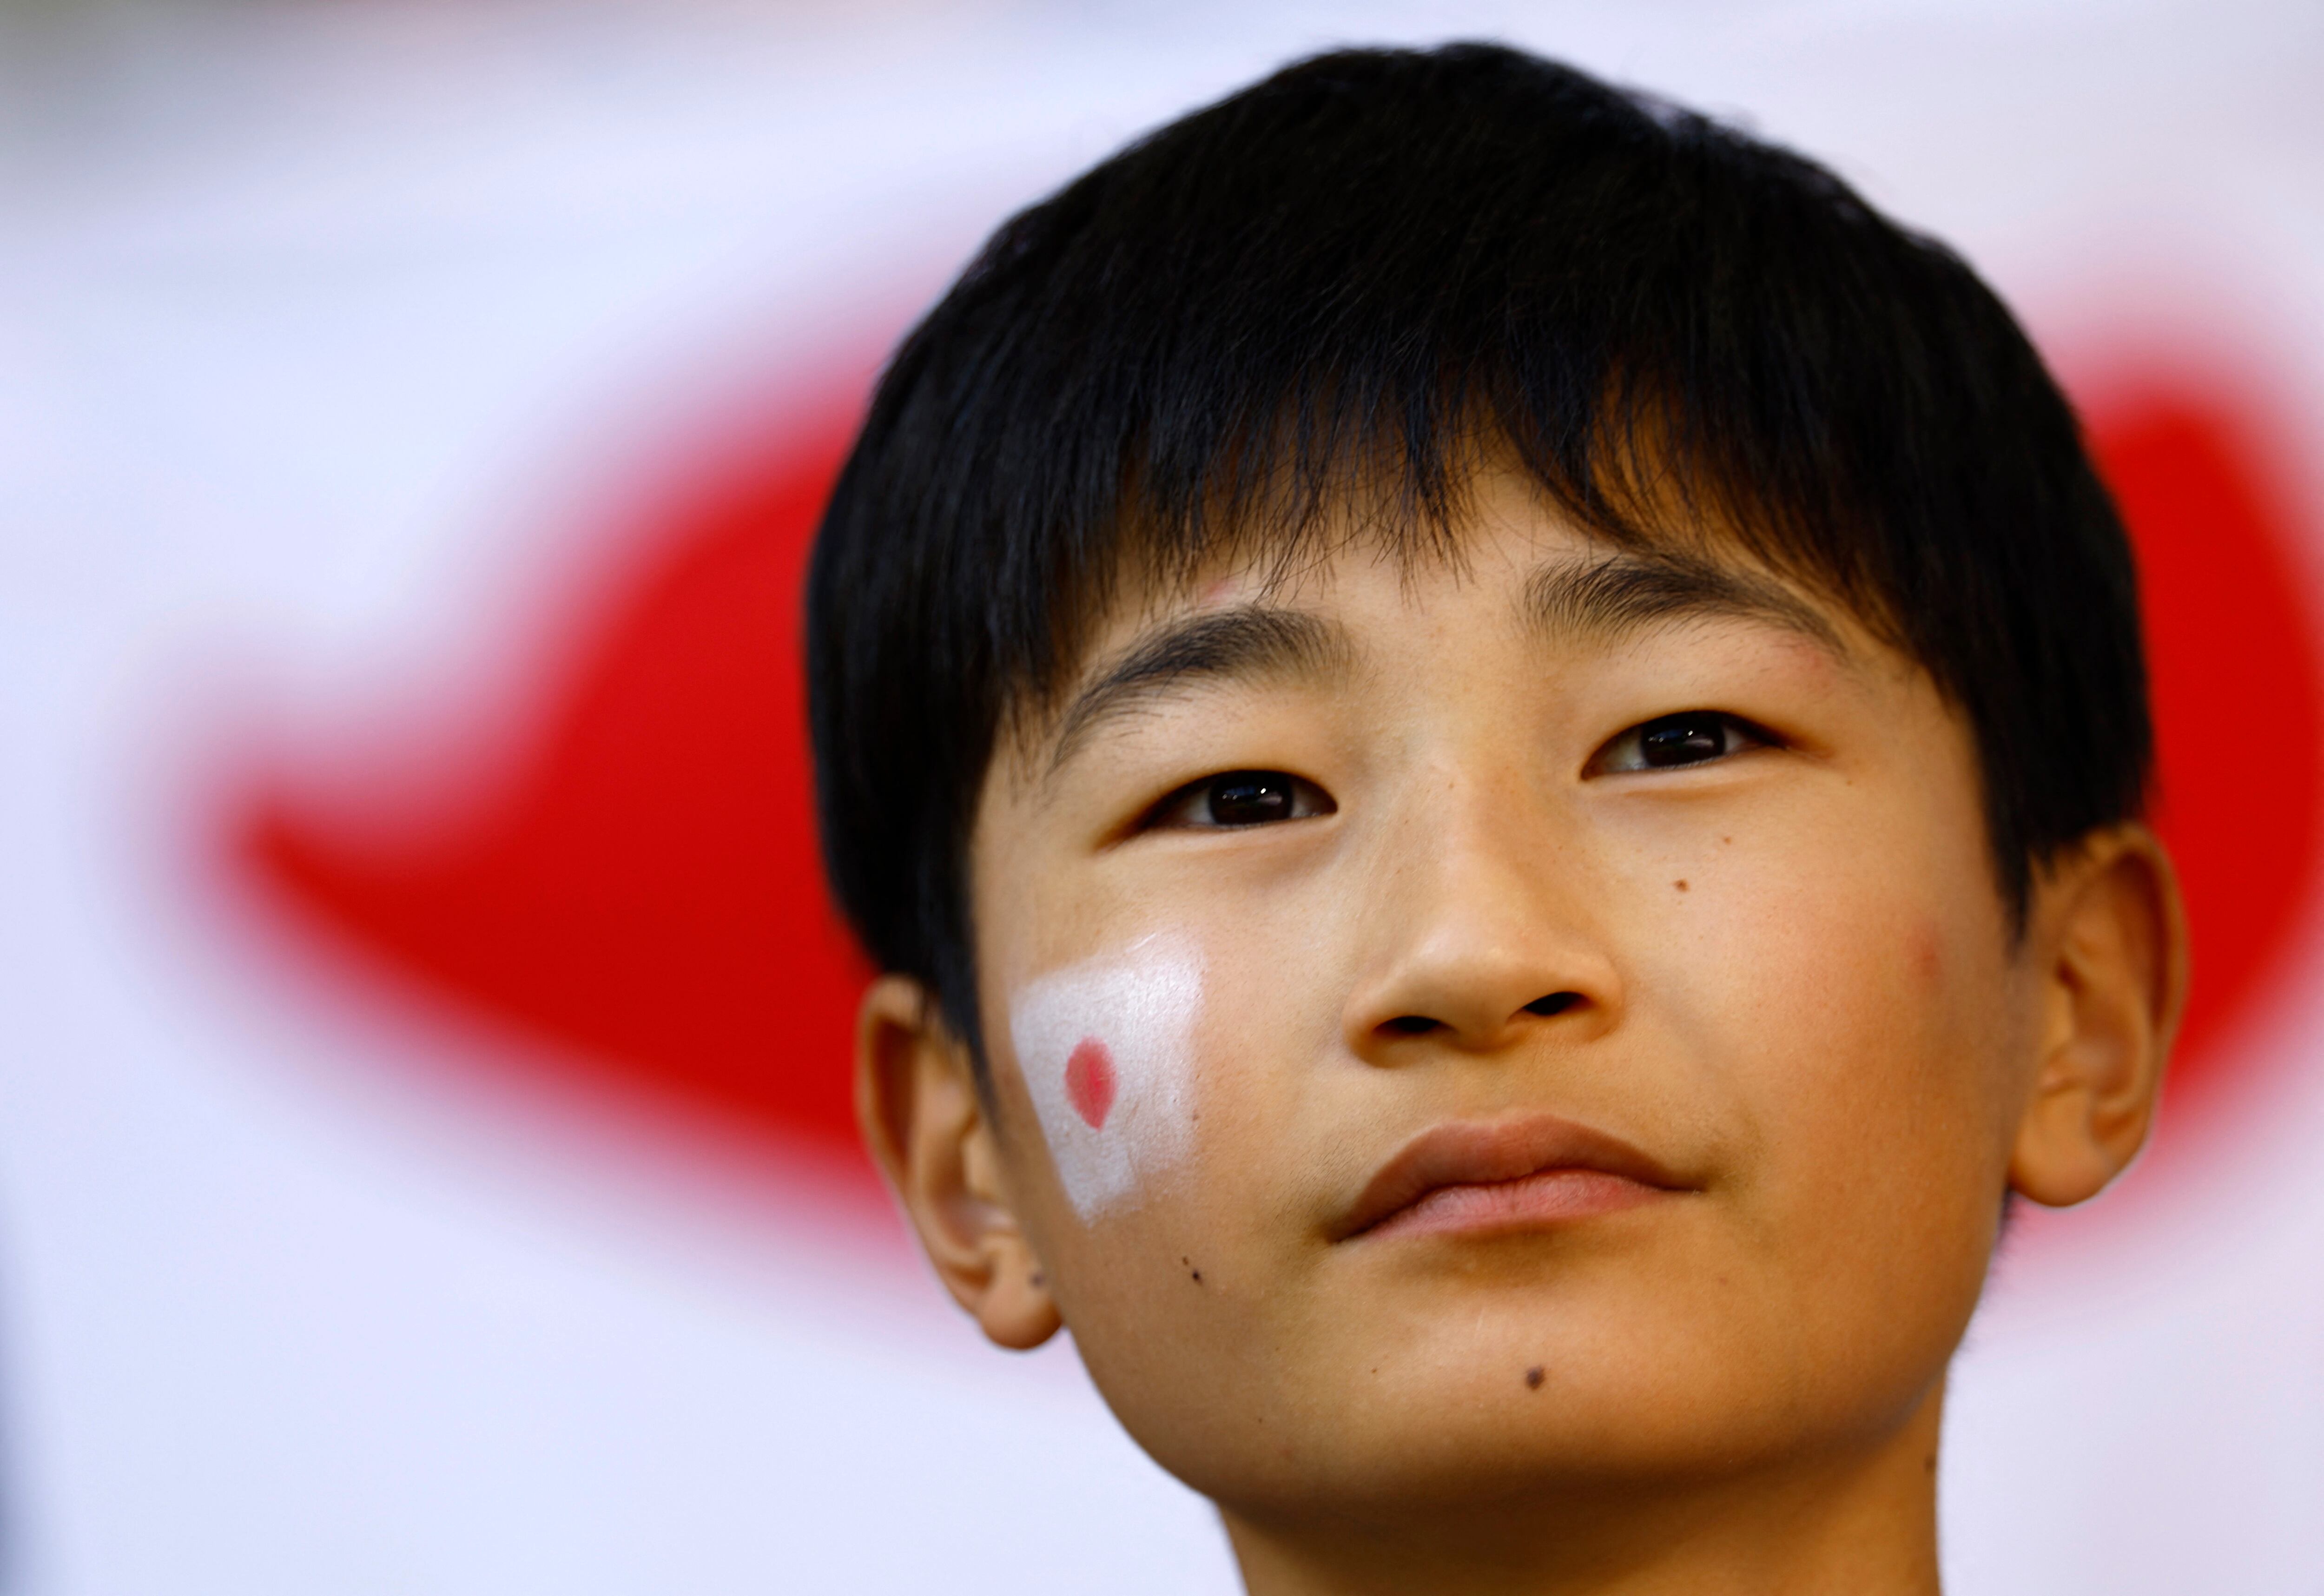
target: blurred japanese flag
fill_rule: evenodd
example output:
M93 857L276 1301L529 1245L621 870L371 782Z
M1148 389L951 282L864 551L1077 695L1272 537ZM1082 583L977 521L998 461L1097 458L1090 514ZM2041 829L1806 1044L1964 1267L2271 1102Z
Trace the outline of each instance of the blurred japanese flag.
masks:
M1955 1380L1944 1528L1950 1589L1978 1593L2313 1592L2324 1554L2324 1066L2316 925L2324 773L2324 14L2309 5L1180 5L1165 14L1053 5L151 4L21 8L0 19L0 1532L23 1592L1231 1590L1231 1564L1208 1512L1119 1434L1063 1345L1022 1360L985 1350L913 1259L847 1129L844 1050L859 971L816 880L798 706L796 587L808 534L880 356L993 223L1148 125L1321 46L1499 36L1729 115L1829 161L1885 208L1956 243L2018 307L2074 391L2145 559L2169 831L2186 869L2200 958L2196 1010L2159 1146L2117 1194L2017 1230Z

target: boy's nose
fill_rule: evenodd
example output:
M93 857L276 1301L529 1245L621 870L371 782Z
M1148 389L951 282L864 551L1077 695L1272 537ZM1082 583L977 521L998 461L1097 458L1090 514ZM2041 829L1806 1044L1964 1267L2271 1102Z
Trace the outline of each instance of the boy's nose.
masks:
M1351 993L1346 1014L1347 1044L1360 1056L1385 1065L1412 1057L1411 1042L1423 1038L1471 1051L1495 1051L1552 1028L1576 1041L1610 1028L1619 1015L1621 991L1618 971L1587 910L1587 876L1551 816L1521 803L1495 803L1477 793L1465 802L1440 791L1429 815L1382 841L1389 855L1376 862L1387 885L1368 913L1376 932L1366 974Z

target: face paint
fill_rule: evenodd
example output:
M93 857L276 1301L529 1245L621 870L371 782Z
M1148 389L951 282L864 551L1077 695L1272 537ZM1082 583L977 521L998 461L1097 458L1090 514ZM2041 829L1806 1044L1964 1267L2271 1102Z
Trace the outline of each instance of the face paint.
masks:
M1123 954L1069 966L1024 987L1010 1006L1014 1050L1065 1190L1080 1218L1091 1220L1184 1158L1192 1128L1193 1031L1202 999L1202 960L1194 948L1173 937L1148 936Z

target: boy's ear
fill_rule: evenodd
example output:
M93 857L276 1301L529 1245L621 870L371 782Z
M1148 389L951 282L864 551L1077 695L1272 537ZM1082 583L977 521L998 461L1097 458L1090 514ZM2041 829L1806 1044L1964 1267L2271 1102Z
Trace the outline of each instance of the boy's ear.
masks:
M857 1026L855 1096L861 1132L942 1282L995 1343L1021 1351L1046 1342L1062 1324L1045 1275L1012 1207L994 1129L976 1085L967 1048L945 1025L933 995L917 981L889 974L875 981L862 1001Z
M2043 988L2041 1056L2015 1139L2009 1172L2012 1189L2046 1205L2069 1205L2093 1196L2128 1164L2148 1135L2186 991L2189 964L2188 933L2174 872L2166 853L2146 826L2133 824L2098 832L2041 874L2029 916L2028 934Z

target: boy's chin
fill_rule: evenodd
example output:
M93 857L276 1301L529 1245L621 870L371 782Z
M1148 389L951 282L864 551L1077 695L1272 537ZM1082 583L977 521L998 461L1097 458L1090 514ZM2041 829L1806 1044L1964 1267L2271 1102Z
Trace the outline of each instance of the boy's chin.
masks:
M1348 1516L1374 1523L1490 1513L1499 1508L1700 1484L1883 1445L1938 1396L1951 1341L1940 1333L1816 1353L1790 1324L1752 1324L1750 1314L1714 1314L1700 1304L1606 1302L1596 1314L1569 1300L1554 1311L1522 1303L1447 1316L1428 1333L1369 1341L1319 1336L1252 1380L1193 1382L1208 1388L1185 1404L1116 1403L1126 1427L1166 1469L1231 1512L1259 1523Z
M1703 1411L1717 1397L1681 1401L1678 1411L1652 1411L1656 1397L1667 1402L1672 1393L1644 1380L1591 1395L1544 1399L1541 1413L1493 1412L1493 1397L1455 1381L1381 1401L1360 1419L1288 1427L1261 1442L1222 1447L1214 1436L1192 1453L1148 1447L1171 1472L1228 1511L1256 1523L1348 1519L1379 1526L1478 1520L1512 1508L1534 1512L1557 1501L1582 1504L1633 1496L1664 1497L1830 1454L1833 1443L1857 1425L1810 1423L1767 1402Z

